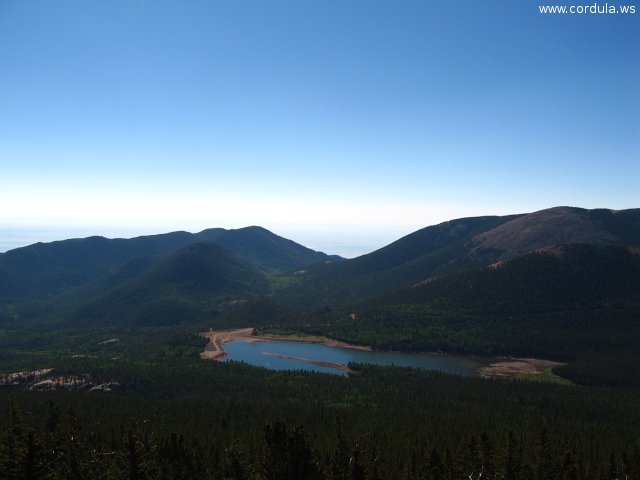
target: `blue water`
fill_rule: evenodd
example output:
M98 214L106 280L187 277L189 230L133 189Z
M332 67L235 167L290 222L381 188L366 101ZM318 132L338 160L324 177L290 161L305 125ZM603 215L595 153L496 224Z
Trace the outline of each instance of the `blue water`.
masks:
M332 347L326 345L292 342L248 342L237 340L224 344L224 349L228 354L224 361L237 361L275 370L303 370L343 375L348 373L338 369L297 360L278 358L266 353L270 353L346 365L350 363L366 363L379 365L411 367L429 370L434 370L466 376L477 376L476 368L480 365L473 358L449 355L433 355L418 353L406 353L369 351Z

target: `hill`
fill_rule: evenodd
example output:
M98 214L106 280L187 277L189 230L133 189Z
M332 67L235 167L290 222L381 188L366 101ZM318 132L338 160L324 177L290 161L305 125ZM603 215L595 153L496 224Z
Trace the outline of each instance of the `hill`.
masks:
M438 276L459 272L483 266L530 251L557 244L640 245L640 209L617 211L601 209L593 210L565 207L557 207L529 214L498 217L478 217L458 219L419 230L381 249L364 256L334 264L315 265L296 277L276 296L280 301L303 309L355 304L382 294Z
M497 251L501 259L528 252L548 245L573 244L636 245L640 243L640 209L625 210L619 211L603 209L590 210L568 207L556 207L521 216L475 236L472 240L474 247L472 252L485 251Z
M75 323L106 325L154 325L197 322L213 318L224 302L241 302L247 298L266 293L268 285L265 275L249 267L221 247L212 243L196 243L155 261L136 275L121 282L116 282L120 275L116 275L111 279L115 285L74 311L72 317Z
M0 305L40 301L94 281L139 256L160 256L170 254L190 244L200 242L214 242L242 260L246 265L269 272L295 270L314 263L340 259L307 248L292 241L278 236L260 227L248 227L235 230L211 229L195 234L180 232L124 239L109 239L101 237L93 237L35 244L0 254Z
M541 354L559 357L572 355L574 338L557 337L560 329L568 328L566 333L581 334L575 328L620 327L611 319L619 312L626 321L640 308L640 256L637 250L615 246L569 245L545 249L477 269L425 281L361 304L356 321L339 321L345 333L357 338L362 330L380 332L374 342L379 348L425 350L438 349L495 353ZM603 344L605 337L599 337L592 342ZM502 337L509 337L509 342L502 342Z
M113 295L112 290L135 280L142 290L152 291L152 285L142 286L145 281L153 283L150 275L141 275L166 257L194 243L211 242L215 243L242 265L247 276L246 283L256 287L256 294L265 293L262 280L255 282L256 270L266 273L296 270L317 262L337 261L342 259L312 250L276 235L261 227L247 227L235 230L209 229L198 233L178 232L125 239L112 239L93 237L35 244L0 254L0 324L47 323L81 316L86 319L87 315L74 313L80 306L101 296ZM188 318L200 317L174 308L174 321L181 322ZM179 293L185 296L187 305L191 303L190 293L183 289ZM171 316L168 310L163 315L166 319ZM123 306L129 300L119 299ZM143 312L135 307L132 312ZM127 314L126 318L133 319L132 314ZM99 307L105 312L111 309Z
M379 349L423 351L442 351L491 355L529 356L572 361L564 370L567 376L585 383L640 383L635 365L640 359L640 249L630 247L576 244L572 245L549 247L484 267L424 281L363 303L349 311L338 312L328 321L308 330L345 341L372 345Z
M267 272L284 271L293 271L317 263L339 261L342 257L334 256L329 256L323 253L312 250L293 241L276 235L264 228L257 226L252 226L234 230L214 229L205 230L195 235L199 241L214 242L253 266Z

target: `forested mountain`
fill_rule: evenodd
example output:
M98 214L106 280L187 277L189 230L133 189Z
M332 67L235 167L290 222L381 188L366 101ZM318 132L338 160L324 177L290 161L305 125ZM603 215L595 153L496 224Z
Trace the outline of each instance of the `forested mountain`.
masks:
M353 260L330 263L331 258L305 249L255 226L236 231L208 230L195 235L183 232L128 240L93 238L37 245L0 255L0 382L0 478L72 478L359 479L453 480L463 478L542 479L546 480L640 478L638 393L640 352L640 212L558 208L527 215L459 219L423 229L377 251ZM477 355L530 355L566 362L552 371L564 377L562 384L465 378L420 370L354 365L349 377L259 369L239 363L206 362L198 357L206 342L195 334L202 329L252 325L261 328L280 327L367 344L379 349L462 352ZM70 387L39 393L57 382ZM51 372L42 381L36 372ZM13 380L28 379L28 387Z
M309 249L290 240L278 236L261 227L247 227L235 230L209 229L196 234L180 232L126 239L110 239L95 237L36 244L0 254L0 323L54 323L69 321L148 323L153 316L155 323L179 323L202 318L205 312L211 313L215 301L231 301L235 295L242 300L267 293L264 273L296 270L317 262L335 262L343 259ZM233 279L229 283L210 288L208 300L202 300L199 288L227 276L231 271ZM185 247L203 242L210 243L205 256L204 247L199 247L201 255L197 261L189 260ZM161 272L180 272L184 279L161 277L167 282L159 287ZM228 263L224 267L218 262L222 258ZM187 281L190 275L201 278ZM214 243L219 246L214 253Z
M308 269L277 296L283 302L302 308L314 308L361 302L381 294L437 276L464 271L547 246L562 244L640 245L640 209L617 211L601 209L593 210L565 207L557 207L529 214L498 217L477 217L454 220L422 229L370 254L335 264L316 265Z
M216 244L210 243L195 243L187 246L177 252L153 262L149 267L134 277L121 282L115 281L112 287L74 312L71 316L75 322L83 324L114 325L155 325L197 322L212 318L224 302L241 302L247 299L267 292L268 283L264 274L248 266Z
M373 311L381 305L393 312L389 321L411 326L413 332L403 331L401 340L391 338L388 325L383 335L371 322L362 341L387 348L425 348L419 332L423 317L408 321L404 314L406 304L432 313L437 305L441 313L462 312L466 315L498 315L505 300L520 307L519 314L533 315L555 298L549 292L527 288L531 284L550 287L551 292L567 291L567 284L577 292L591 291L573 288L585 279L579 275L565 278L553 272L557 262L580 271L590 266L589 275L608 280L597 283L597 290L577 299L569 309L579 306L583 311L592 299L605 294L601 307L606 309L609 292L619 292L620 269L608 269L608 263L596 261L603 251L585 246L640 245L640 210L587 210L562 206L525 215L457 219L421 229L379 250L351 260L338 261L255 226L236 230L212 229L195 234L181 232L123 240L95 237L40 244L11 251L0 256L0 317L6 322L32 322L73 321L105 323L179 323L212 319L222 311L216 306L249 303L247 317L259 316L261 307L269 306L261 321L275 324L305 318L305 324L326 323L327 318L314 312L351 309ZM480 275L479 288L513 269L513 265L524 265L510 280L494 285L491 290L461 288L459 284ZM493 278L483 267L547 248L546 253L493 270ZM452 342L438 342L439 348L457 346ZM585 245L579 256L570 245ZM480 348L478 338L464 349ZM242 321L242 314L234 316L234 322ZM467 277L451 276L467 272ZM615 257L613 249L605 254Z
M489 250L499 252L500 258L506 258L547 246L561 244L640 245L640 209L632 209L619 211L604 209L587 210L569 207L556 207L521 216L473 237L473 253Z
M259 226L252 226L234 230L214 229L204 230L196 235L198 240L214 242L248 262L248 263L265 271L291 271L316 263L338 261L343 259L334 255L330 256L307 248L291 240L278 236Z
M334 337L373 345L383 349L432 351L443 350L491 354L515 354L570 359L585 351L640 350L638 335L640 331L640 255L637 249L615 246L570 245L547 248L477 269L428 280L362 304L355 320L344 316L323 332Z
M158 256L170 254L192 243L213 242L234 254L248 265L266 271L283 271L299 269L314 263L340 259L307 248L292 241L278 236L261 227L247 227L235 230L211 229L195 234L180 232L124 239L108 239L101 237L93 237L35 244L0 254L0 302L41 299L93 281L139 256Z

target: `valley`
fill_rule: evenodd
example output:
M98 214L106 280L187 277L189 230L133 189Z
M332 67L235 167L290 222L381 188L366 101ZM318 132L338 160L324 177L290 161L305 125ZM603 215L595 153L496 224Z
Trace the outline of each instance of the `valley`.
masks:
M307 474L290 478L453 480L484 472L514 480L611 479L610 471L636 479L640 473L640 412L638 408L640 345L640 210L611 211L558 207L529 214L458 219L421 229L375 252L349 260L313 251L256 226L235 230L211 229L195 234L180 232L124 240L93 237L26 246L0 254L0 402L0 471L13 471L34 458L46 479L59 466L78 473L61 478L96 478L97 470L122 479L134 463L149 478L162 478L162 472L183 472L177 478L268 479L274 470L268 451L287 452L284 469L306 468Z

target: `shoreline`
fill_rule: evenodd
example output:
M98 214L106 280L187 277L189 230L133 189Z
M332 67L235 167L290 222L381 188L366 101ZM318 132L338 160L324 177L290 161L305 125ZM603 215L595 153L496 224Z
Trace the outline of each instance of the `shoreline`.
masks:
M221 330L215 331L211 329L207 332L198 333L200 337L208 338L209 342L200 354L201 359L220 361L229 354L223 347L225 343L237 340L248 342L293 342L315 344L322 344L334 347L369 351L373 351L370 346L355 345L337 340L324 337L286 336L281 337L272 335L253 335L255 328L248 327L237 329ZM542 376L556 366L561 365L561 362L534 358L525 358L505 356L489 359L487 363L476 368L477 377L488 379L502 379L511 380L531 376L535 377ZM318 361L302 358L287 357L279 354L267 353L274 356L287 359L298 360L339 369L345 371L351 371L347 366L335 363Z
M225 343L236 340L240 340L248 342L294 342L316 344L322 344L334 347L370 351L373 349L369 346L355 345L333 339L321 337L311 337L297 336L288 338L266 335L262 336L258 335L253 335L254 328L248 327L246 328L215 331L211 329L207 332L202 332L197 335L210 339L209 342L205 347L204 351L200 353L200 358L209 360L220 361L229 354L222 348Z
M477 368L478 376L482 378L505 379L515 379L527 375L540 375L546 371L551 369L556 366L560 365L563 363L549 360L533 358L501 357L494 359L490 364Z
M265 352L262 354L271 356L288 360L293 360L300 361L320 366L323 366L336 369L347 372L354 372L348 366L343 364L331 362L316 360L309 359L300 357L293 357L275 353Z

